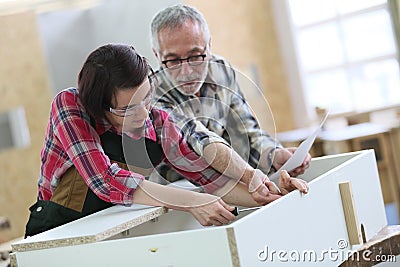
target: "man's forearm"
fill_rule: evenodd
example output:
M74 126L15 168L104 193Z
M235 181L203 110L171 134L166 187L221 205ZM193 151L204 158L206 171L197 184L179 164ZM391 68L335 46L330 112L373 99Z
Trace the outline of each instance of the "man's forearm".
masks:
M250 193L253 199L258 203L263 205L279 198L280 194L279 188L273 183L269 181L265 174L260 169L254 169L246 162L232 149L230 147L220 143L213 143L205 147L203 155L206 161L216 170L231 178L236 182L242 181L247 188L248 193Z
M274 146L270 147L269 147L262 152L260 156L259 163L260 168L266 171L270 170L271 167L273 167L274 151L275 153L276 147Z
M242 182L237 182L232 179L232 180L228 181L224 186L213 192L213 194L222 198L225 202L229 204L238 206L251 207L260 206L260 203L258 203L253 199L251 195L248 191L247 185Z
M254 169L246 162L232 149L228 146L222 143L211 143L204 148L204 157L207 162L216 170L233 179L237 181L241 180L243 182L247 185L249 185L252 179L254 173Z

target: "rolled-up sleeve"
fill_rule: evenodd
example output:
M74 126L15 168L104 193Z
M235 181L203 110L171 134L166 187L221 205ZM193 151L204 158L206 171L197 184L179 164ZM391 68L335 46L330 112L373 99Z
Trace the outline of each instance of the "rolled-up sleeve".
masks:
M162 115L163 125L161 135L161 143L165 158L165 162L176 171L185 177L187 180L200 187L207 193L211 193L224 185L230 178L223 175L210 166L208 162L203 158L201 154L196 151L187 140L186 136L174 122L174 118L170 117L167 113L160 111L161 117ZM202 153L202 145L199 146Z
M53 102L51 112L51 124L56 138L60 147L59 156L69 158L90 189L101 199L114 204L127 205L133 204L133 195L135 190L144 179L142 175L125 170L121 168L116 164L112 164L109 159L105 154L102 148L99 136L96 131L84 117L80 107L78 106L76 97L66 92L56 96Z

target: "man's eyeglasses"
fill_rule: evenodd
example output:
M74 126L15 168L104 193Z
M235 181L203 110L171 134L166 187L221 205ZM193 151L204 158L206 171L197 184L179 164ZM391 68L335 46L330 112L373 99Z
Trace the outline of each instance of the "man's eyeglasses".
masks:
M162 61L161 63L165 65L166 68L171 69L176 69L181 67L182 63L186 61L190 66L196 66L201 65L204 61L207 55L208 54L202 54L200 55L196 55L190 56L186 58L182 58L167 60ZM206 45L203 51L205 51L202 53L205 53L207 49L207 45Z
M109 112L115 115L120 117L124 117L133 115L137 114L140 110L150 104L152 100L153 94L155 90L156 85L156 81L155 76L149 76L150 88L148 92L142 101L138 104L133 104L123 108L109 108Z

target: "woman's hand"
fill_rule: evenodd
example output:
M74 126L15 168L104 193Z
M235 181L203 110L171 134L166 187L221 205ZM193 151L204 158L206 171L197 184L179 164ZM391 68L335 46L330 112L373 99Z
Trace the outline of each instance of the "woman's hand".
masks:
M220 198L212 195L206 194L201 193L201 198L200 196L195 200L200 202L198 203L208 203L203 205L188 207L187 211L189 211L201 225L206 226L213 226L211 225L219 226L228 224L236 218L232 212L234 209L234 207L227 204Z
M228 224L236 218L232 212L234 207L226 204L219 196L216 196L205 193L201 193L183 189L161 185L150 181L144 180L136 189L134 195L135 203L140 204L154 206L163 206L167 208L181 211L190 212L201 225L206 226L216 225L217 226Z

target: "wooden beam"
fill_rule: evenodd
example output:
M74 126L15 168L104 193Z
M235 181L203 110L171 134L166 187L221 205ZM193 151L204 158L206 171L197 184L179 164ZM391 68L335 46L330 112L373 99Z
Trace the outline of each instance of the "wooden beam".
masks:
M347 229L350 244L353 245L357 244L361 244L361 235L360 230L358 227L358 221L355 209L355 206L350 182L339 183L339 186L342 202L345 218Z
M396 256L400 254L400 225L385 226L379 233L366 243L360 248L351 256L339 266L342 267L366 267L373 266L384 261L387 262L394 262Z

